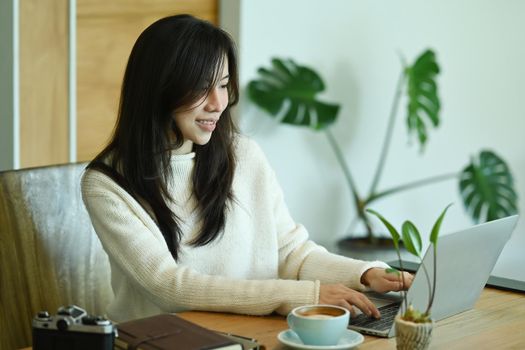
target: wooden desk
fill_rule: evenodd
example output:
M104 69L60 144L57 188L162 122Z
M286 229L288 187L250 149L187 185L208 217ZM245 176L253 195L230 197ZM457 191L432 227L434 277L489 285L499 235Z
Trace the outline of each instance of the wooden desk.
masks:
M444 349L448 350L461 349L525 349L525 294L498 290L491 288L485 288L474 309L438 322L434 334L430 349ZM269 350L274 349L285 350L286 346L280 344L277 338L278 333L288 328L285 318L277 315L265 316L247 316L223 313L201 312L185 312L177 315L211 329L255 338ZM395 349L395 338L390 339L366 336L364 343L359 346L359 350L370 349Z
M525 349L525 294L498 290L491 288L485 288L474 309L438 322L433 334L431 349ZM269 349L288 349L276 339L279 332L288 328L284 317L275 315L262 317L258 316L244 316L231 314L204 312L186 312L178 315L207 328L254 338ZM360 345L358 349L395 349L395 338L388 339L366 336L364 343Z

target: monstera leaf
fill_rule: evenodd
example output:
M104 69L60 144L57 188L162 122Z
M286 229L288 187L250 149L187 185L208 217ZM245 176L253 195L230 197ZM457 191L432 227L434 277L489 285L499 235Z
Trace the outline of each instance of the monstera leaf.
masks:
M505 162L493 152L489 151L482 151L478 158L474 158L468 166L462 171L459 185L464 204L467 210L476 222L485 221L489 221L508 216L517 213L517 195L513 183L513 179L509 168Z
M426 50L423 54L418 57L413 65L405 69L407 80L408 107L407 122L409 133L417 133L421 148L426 143L428 136L427 125L429 122L436 128L439 124L439 118L440 102L437 93L437 85L435 79L439 71L439 67L436 61L434 52L430 50ZM429 120L425 123L425 117Z
M316 99L316 94L324 90L324 84L320 76L313 69L298 65L293 61L274 58L270 69L258 68L259 79L251 81L248 86L249 98L256 104L268 112L274 117L280 118L280 122L300 126L307 126L316 130L322 129L333 123L336 119L340 105L325 103Z

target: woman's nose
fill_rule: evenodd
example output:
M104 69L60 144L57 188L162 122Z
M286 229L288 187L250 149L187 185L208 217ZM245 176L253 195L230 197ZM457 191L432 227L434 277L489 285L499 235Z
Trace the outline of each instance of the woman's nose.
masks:
M211 112L222 112L225 108L228 101L228 98L226 89L219 87L214 87L209 93L206 100L206 111Z

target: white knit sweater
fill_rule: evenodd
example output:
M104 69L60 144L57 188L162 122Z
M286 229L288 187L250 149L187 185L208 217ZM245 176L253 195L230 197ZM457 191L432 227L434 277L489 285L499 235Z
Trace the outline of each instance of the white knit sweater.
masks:
M359 261L332 254L308 239L308 234L304 227L294 222L288 211L274 173L260 148L251 140L239 136L236 146L237 165L233 183L234 200L228 212L224 232L220 238L203 247L194 247L187 244L198 232L200 225L191 183L195 154L171 155L174 179L169 188L174 199L171 208L181 220L183 239L179 262L175 262L157 225L139 203L108 177L97 171L88 170L82 178L82 196L95 229L110 260L112 272L112 285L115 296L107 311L110 318L118 322L165 312L176 312L190 309L195 310L222 311L247 314L268 314L274 311L284 314L295 306L318 303L320 283L342 283L359 291L365 288L360 282L362 273L372 267L387 267L385 263Z

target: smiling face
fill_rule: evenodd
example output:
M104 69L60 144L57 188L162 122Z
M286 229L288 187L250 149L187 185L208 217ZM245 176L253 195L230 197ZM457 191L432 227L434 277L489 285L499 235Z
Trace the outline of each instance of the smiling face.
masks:
M191 152L193 144L204 145L208 143L224 109L228 106L228 84L229 80L228 61L226 57L223 62L221 75L215 85L210 88L209 93L205 95L190 106L178 108L173 114L173 118L184 139L183 145L174 152L181 154Z

